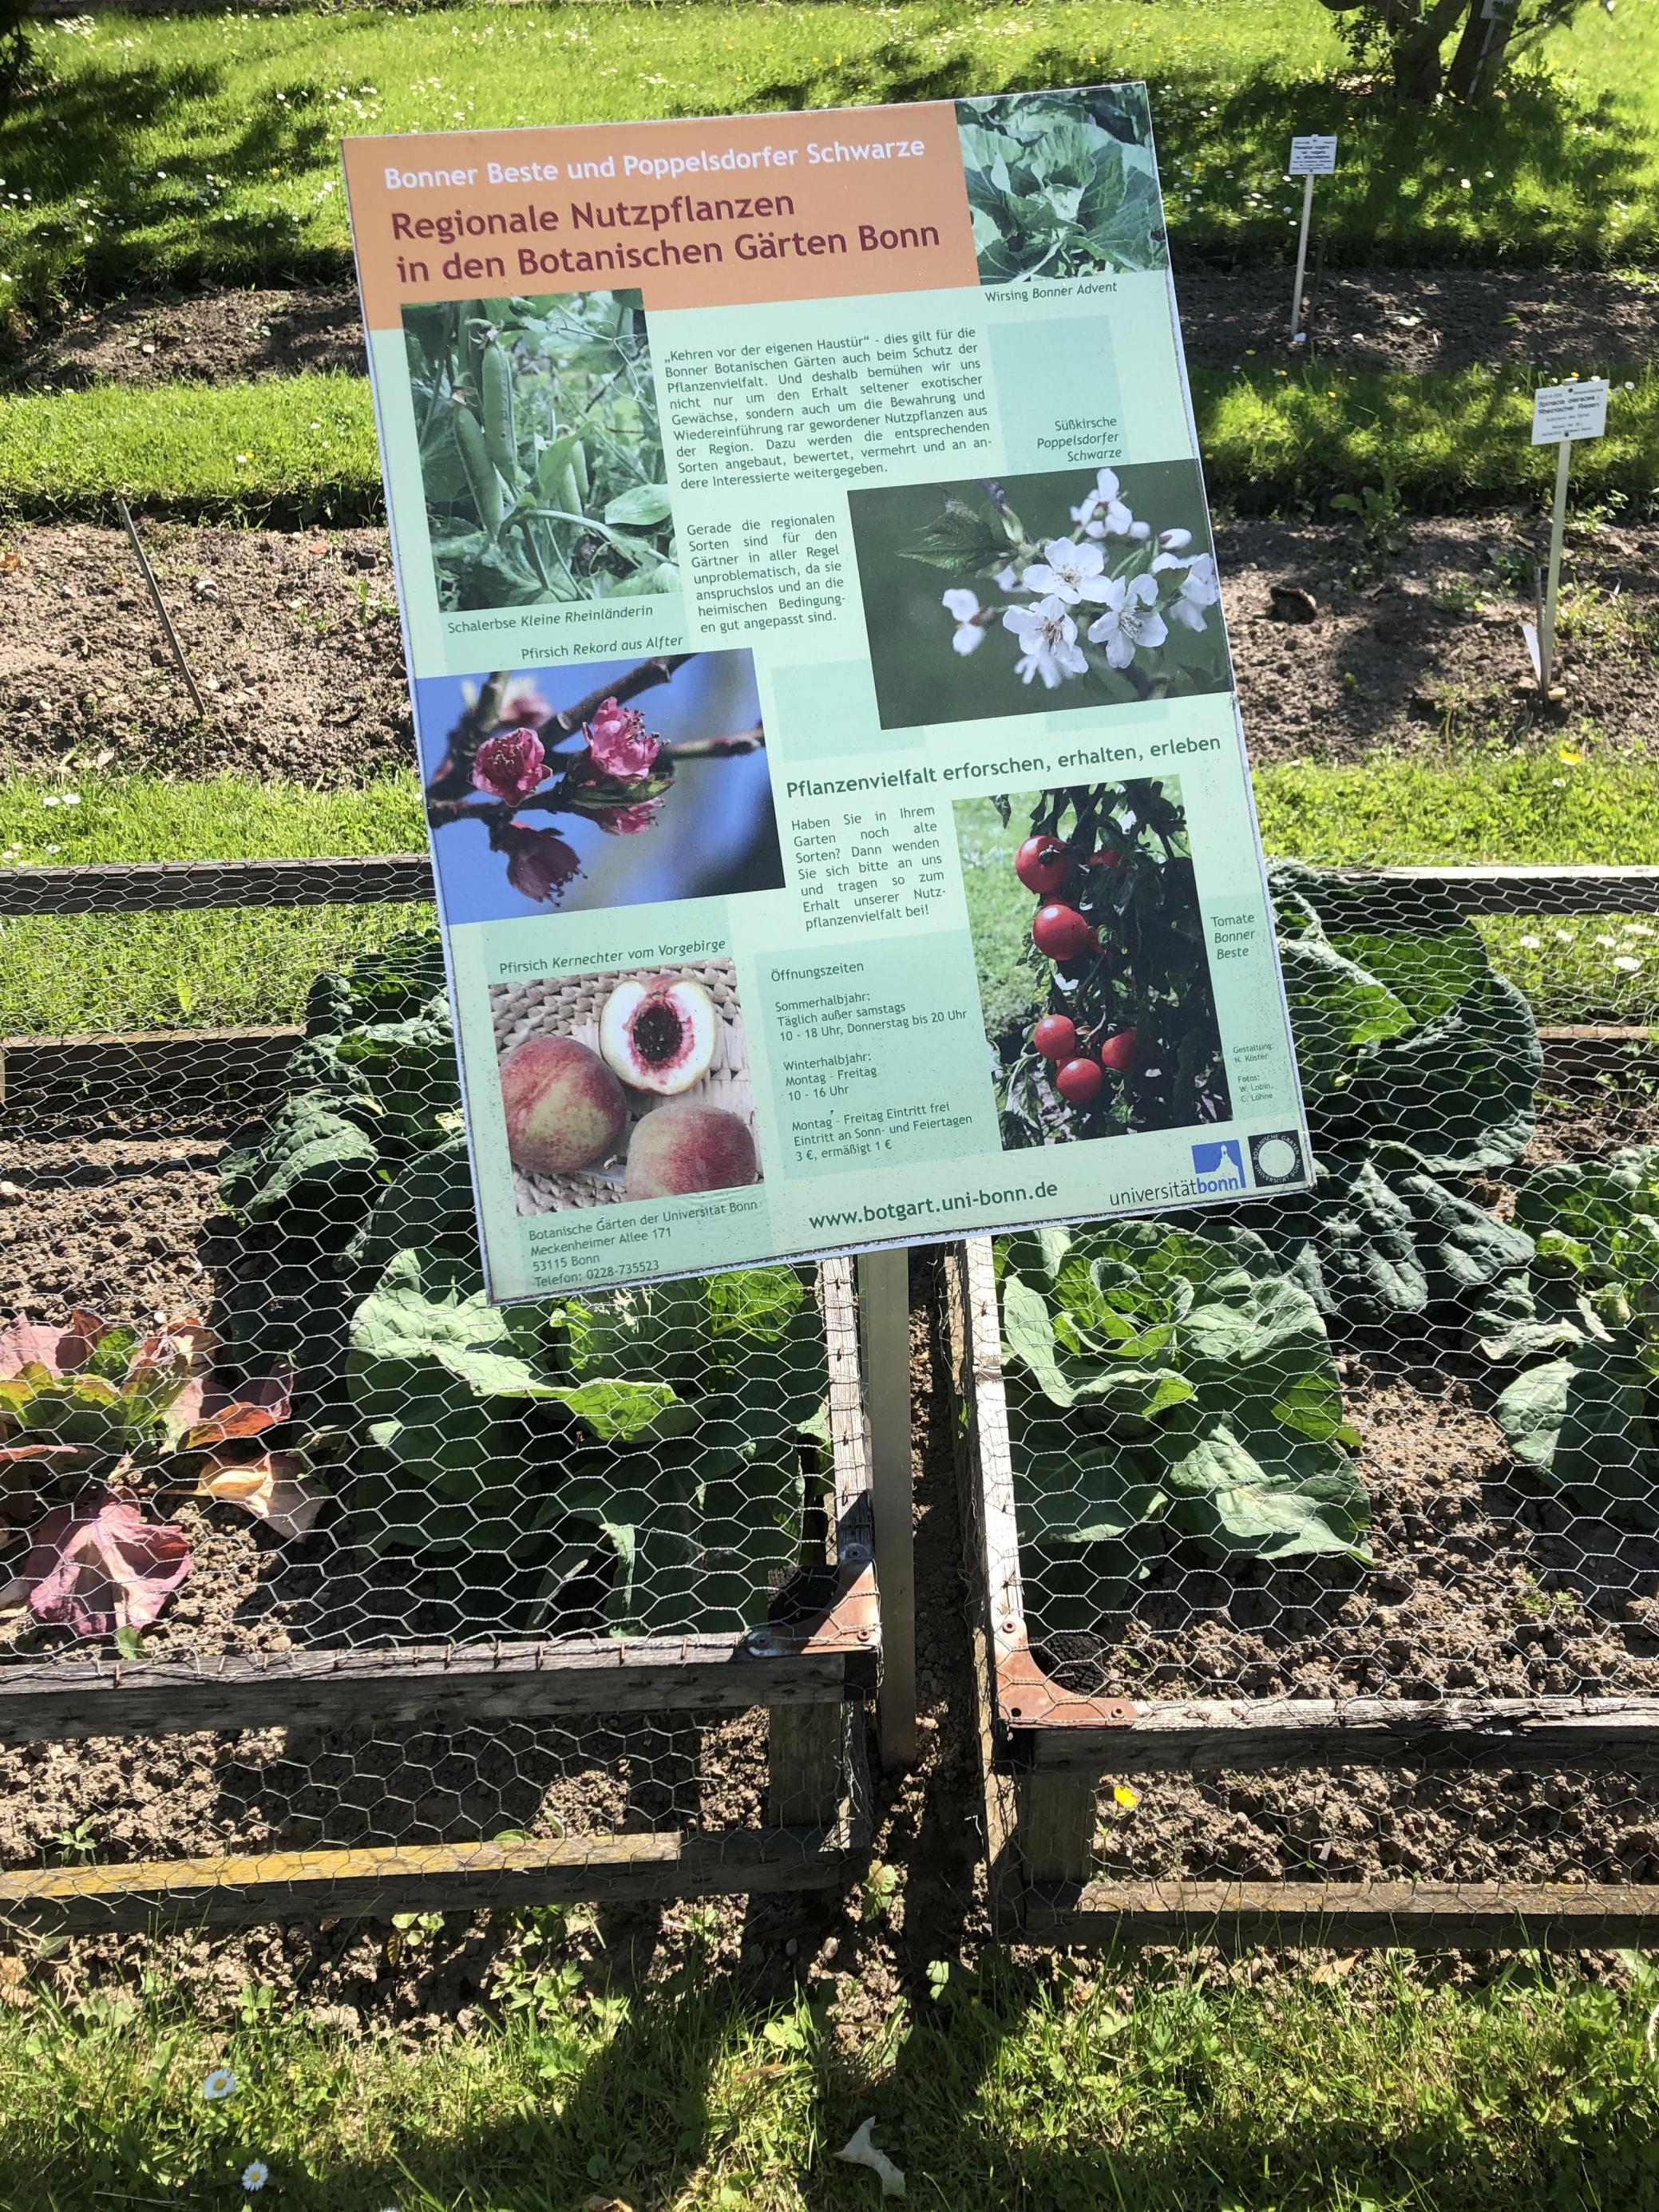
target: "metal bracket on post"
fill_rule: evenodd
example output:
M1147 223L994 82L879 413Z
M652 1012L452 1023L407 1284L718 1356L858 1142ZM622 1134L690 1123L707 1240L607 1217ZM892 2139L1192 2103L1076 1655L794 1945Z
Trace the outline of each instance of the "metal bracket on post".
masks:
M909 1367L908 1252L900 1249L860 1254L857 1262L860 1351L866 1384L876 1579L883 1624L883 1666L878 1711L883 1767L891 1769L913 1764L917 1748L915 1621Z

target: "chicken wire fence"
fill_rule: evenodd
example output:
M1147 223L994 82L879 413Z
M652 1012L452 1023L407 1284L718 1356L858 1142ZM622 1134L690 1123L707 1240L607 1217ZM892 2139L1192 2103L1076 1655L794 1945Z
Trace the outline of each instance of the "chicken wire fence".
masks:
M1008 1854L1028 1909L1053 1909L1093 1875L1107 1924L1191 1928L1260 1883L1310 1922L1343 1902L1384 1929L1396 1911L1468 1929L1528 1888L1534 1914L1548 1885L1620 1893L1621 1929L1643 1917L1659 1883L1659 1779L1647 1772L1659 1702L1659 1085L1645 1029L1615 1019L1648 968L1656 872L1463 870L1358 876L1282 866L1271 872L1281 954L1319 1179L1311 1195L1252 1194L1251 1149L1235 1146L1240 1202L973 1243L949 1271L961 1373L992 1781L1009 1804ZM1543 1030L1517 964L1589 943L1601 961L1576 999L1555 975Z
M5 1378L9 1607L0 1681L1 1908L42 1924L128 1924L159 1901L209 1917L822 1881L868 1831L860 1708L878 1663L859 1360L848 1269L766 1270L515 1316L480 1300L434 939L420 910L424 860L21 872L0 882L8 936L63 963L155 961L154 930L258 914L265 1022L7 1040L0 1301L27 1316ZM1096 1871L1156 1929L1243 1894L1345 1887L1383 1927L1408 1884L1420 1929L1486 1926L1472 1899L1568 1883L1589 1902L1651 1879L1659 1824L1645 1776L1659 1516L1647 1517L1650 1156L1659 1123L1637 1030L1656 884L1645 871L1398 872L1387 878L1276 871L1279 936L1322 1177L1316 1194L981 1247L953 1261L990 1760L1029 1898ZM722 1038L718 1079L742 1082L740 1041ZM1419 1905L1449 1877L1464 1917ZM526 1012L497 1008L505 1047Z
M48 1924L113 1926L169 1899L210 1918L382 1906L409 1891L427 1902L783 1886L829 1878L864 1822L861 1700L874 1688L878 1643L851 1263L764 1267L502 1309L484 1299L440 945L429 921L380 909L368 932L343 900L410 896L425 864L390 862L195 870L88 870L4 886L7 901L59 899L8 930L70 927L119 964L127 923L262 895L295 933L263 939L270 1006L299 1018L254 1027L8 1040L0 1245L0 1433L9 1579L0 1604L0 1911ZM524 1211L615 1201L602 1162L520 1194ZM597 1054L597 1001L534 1013ZM732 1111L740 1042L727 1023L709 1075ZM633 1125L659 1101L629 1089Z

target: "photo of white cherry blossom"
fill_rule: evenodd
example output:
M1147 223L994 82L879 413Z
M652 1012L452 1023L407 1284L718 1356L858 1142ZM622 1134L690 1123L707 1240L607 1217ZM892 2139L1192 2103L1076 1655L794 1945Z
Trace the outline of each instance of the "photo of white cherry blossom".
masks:
M1196 467L1182 461L855 491L848 495L882 726L901 728L1077 706L1090 708L1225 690L1231 683L1208 519Z

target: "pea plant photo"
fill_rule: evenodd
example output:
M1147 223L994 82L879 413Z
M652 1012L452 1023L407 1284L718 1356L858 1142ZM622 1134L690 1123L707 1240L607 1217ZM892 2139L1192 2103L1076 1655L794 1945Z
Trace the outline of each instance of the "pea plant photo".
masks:
M413 305L404 309L404 331L434 567L441 606L455 611L652 594L680 589L645 313L637 292L595 292Z
M781 887L784 878L753 660L745 650L729 650L565 667L422 679L416 684L416 715L438 883L448 922L520 919L550 910L635 905Z
M1177 462L852 492L850 507L881 725L892 728L1226 691L1231 677L1206 508L1196 465Z
M957 100L957 117L979 274L985 285L1163 268L1168 255L1144 86L1120 84L1049 93L1006 94Z
M1230 1118L1231 1101L1179 781L1138 779L1123 782L996 796L958 803L954 812L1004 1150L1206 1125Z

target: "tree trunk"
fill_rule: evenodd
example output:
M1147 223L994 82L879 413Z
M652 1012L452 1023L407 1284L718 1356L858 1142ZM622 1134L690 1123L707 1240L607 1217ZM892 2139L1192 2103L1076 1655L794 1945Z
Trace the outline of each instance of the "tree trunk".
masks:
M1484 13L1483 0L1473 0L1470 15L1465 24L1447 75L1446 88L1450 96L1467 105L1487 100L1501 77L1507 49L1516 23L1519 0L1484 0L1491 13Z
M1418 0L1418 4L1392 0L1389 9L1389 27L1394 34L1393 73L1396 90L1401 97L1425 106L1431 104L1442 88L1441 50L1443 40L1465 12L1479 5L1480 0Z

